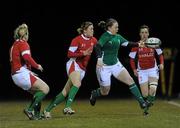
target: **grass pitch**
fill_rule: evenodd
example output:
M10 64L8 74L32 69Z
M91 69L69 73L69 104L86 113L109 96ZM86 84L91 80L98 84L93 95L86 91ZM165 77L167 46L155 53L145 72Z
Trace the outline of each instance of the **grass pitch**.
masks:
M64 107L64 103L60 104L56 108L52 110L52 119L48 120L44 120L32 121L27 118L22 111L27 106L29 102L25 101L16 101L0 102L0 128L180 128L180 106L171 104L164 100L157 100L152 108L150 108L150 112L149 116L143 116L142 113L143 112L140 108L138 103L133 99L105 100L98 100L95 106L91 106L88 100L76 100L73 104L73 108L77 113L71 116L63 115L62 111ZM47 105L50 101L44 101L43 104L42 109ZM176 100L175 103L180 104L179 100Z

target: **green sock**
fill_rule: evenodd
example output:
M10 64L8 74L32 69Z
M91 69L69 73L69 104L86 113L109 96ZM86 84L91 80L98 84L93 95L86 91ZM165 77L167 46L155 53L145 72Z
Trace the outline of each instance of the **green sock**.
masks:
M135 96L135 97L137 101L138 99L139 103L144 103L145 102L138 88L135 83L131 85L130 84L129 88L132 94Z
M147 97L148 101L150 101L152 104L155 100L155 96L148 95L150 96Z
M29 106L28 110L31 111L37 106L38 106L38 103L42 101L42 100L45 96L47 94L45 94L41 91L37 92L34 94L33 100L33 103Z
M143 98L146 102L147 99L147 95L145 98L143 95Z
M100 88L99 88L95 90L93 90L93 97L96 97L94 98L101 96Z
M55 107L59 104L64 101L65 98L63 94L61 93L63 92L60 93L56 96L54 100L52 100L52 101L47 107L45 110L45 111L49 112Z
M69 93L68 98L66 104L66 108L71 106L72 102L73 102L74 98L77 93L79 89L79 88L73 85L70 90Z
M36 107L35 105L34 112L35 116L38 117L40 116L41 104L41 103L40 101Z

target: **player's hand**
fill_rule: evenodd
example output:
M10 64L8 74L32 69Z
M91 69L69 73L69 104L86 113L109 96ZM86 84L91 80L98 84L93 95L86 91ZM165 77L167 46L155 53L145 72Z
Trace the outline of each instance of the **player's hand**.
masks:
M164 69L164 65L162 64L160 64L159 67L160 70L163 70Z
M96 66L97 68L101 68L104 64L102 58L98 58Z
M88 48L87 50L83 51L83 54L84 56L91 55L92 51L93 51L93 47Z
M39 63L38 67L38 71L39 69L42 73L43 69L42 67Z
M133 71L135 76L138 77L138 73L136 69L134 70Z
M145 45L144 41L142 41L140 40L138 44L139 47L145 47Z

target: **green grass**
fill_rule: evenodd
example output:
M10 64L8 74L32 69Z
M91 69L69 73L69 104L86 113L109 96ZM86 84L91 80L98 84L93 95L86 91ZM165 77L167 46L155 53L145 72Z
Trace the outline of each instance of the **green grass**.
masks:
M134 100L123 100L119 99L119 100L98 100L96 106L91 107L88 100L76 100L73 105L73 109L77 110L75 114L71 116L67 116L62 114L62 110L65 104L58 105L53 111L52 109L52 114L53 118L49 120L30 121L22 112L28 103L29 102L12 101L4 102L0 102L0 128L180 128L180 107L168 104L166 101L161 100L157 100L154 106L150 110L150 115L146 117L142 115L142 111L139 107L138 103ZM42 108L50 102L48 101L44 101Z

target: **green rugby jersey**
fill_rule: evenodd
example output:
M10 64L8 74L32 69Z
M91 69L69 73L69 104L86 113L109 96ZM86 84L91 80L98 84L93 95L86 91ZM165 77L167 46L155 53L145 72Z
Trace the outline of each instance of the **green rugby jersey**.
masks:
M120 35L119 34L113 35L108 32L104 32L106 33L102 34L98 42L98 44L100 44L102 52L103 52L103 57L102 55L103 61L103 63L107 65L113 65L117 63L118 61L118 52L120 45L124 44L122 45L127 46L128 42L127 40Z

